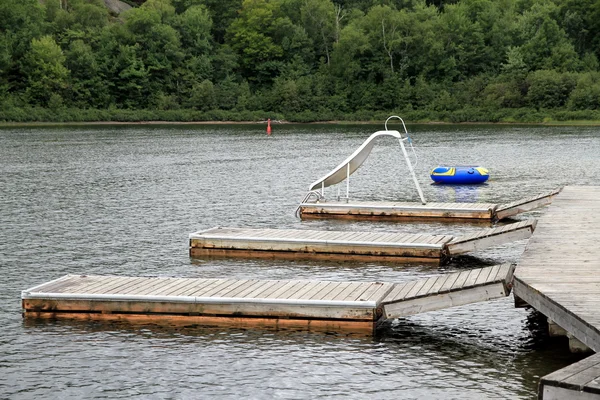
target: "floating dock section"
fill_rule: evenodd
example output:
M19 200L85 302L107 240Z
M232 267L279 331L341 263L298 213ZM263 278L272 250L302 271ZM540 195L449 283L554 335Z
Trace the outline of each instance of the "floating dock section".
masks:
M596 400L600 399L600 354L597 354L545 376L541 380L540 385L539 398L546 400L561 400L568 399L591 400Z
M431 219L455 219L489 221L495 221L504 219L550 204L554 195L559 193L561 189L556 189L546 193L505 204L483 203L440 203L430 202L425 204L410 202L331 202L327 201L305 202L300 204L297 213L302 219L327 219L334 218L357 219L381 219L385 220L430 218Z
M381 232L318 231L310 230L278 229L214 228L197 232L190 235L189 253L191 257L208 256L290 258L357 260L362 261L367 260L390 261L409 263L438 263L449 257L512 241L530 237L535 227L535 220L527 220L494 228L483 229L471 235L456 237L449 235L436 235Z
M385 320L479 301L484 301L509 295L514 266L502 265L458 272L404 283L308 281L302 280L251 280L143 277L93 276L69 275L21 292L24 318L63 318L93 320L120 320L159 323L181 323L189 325L226 326L245 327L249 326L372 333L378 324Z
M600 350L600 187L571 186L563 189L540 219L535 232L529 241L526 249L518 264L514 277L514 295L532 306L590 349L596 352ZM582 375L569 377L558 374L552 374L542 379L540 387L540 398L547 399L569 398L592 399L600 399L600 395L595 391L600 377L600 368L586 368ZM568 396L565 391L578 387L575 383L584 385L582 389L573 390ZM588 391L585 386L586 378L591 385ZM564 378L564 385L558 381Z

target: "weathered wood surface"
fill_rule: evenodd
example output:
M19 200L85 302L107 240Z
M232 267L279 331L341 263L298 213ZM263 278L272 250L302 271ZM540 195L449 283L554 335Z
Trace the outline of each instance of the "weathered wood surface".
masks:
M24 318L70 318L98 320L123 320L147 322L188 323L233 326L263 326L311 329L347 330L364 332L375 329L376 323L386 319L496 298L509 293L508 276L513 272L510 264L470 270L403 283L314 281L298 280L215 279L68 275L23 291L21 296ZM441 298L448 295L449 299Z
M277 229L214 228L190 234L190 256L214 255L254 257L333 258L337 255L343 259L370 259L404 261L438 262L443 257L444 245L454 238L448 235L432 235L380 232L317 231L311 230Z
M517 214L529 211L551 204L553 197L559 193L561 189L560 188L535 196L534 196L498 206L495 211L495 218L499 220L517 215Z
M564 188L554 199L552 204L538 222L535 233L530 239L525 251L518 264L514 279L514 293L519 297L551 319L597 353L600 349L600 186L570 186Z
M366 218L389 219L420 218L449 219L475 219L492 220L494 216L494 211L497 205L489 203L428 203L424 205L419 203L407 202L323 202L319 203L302 203L299 207L299 214L302 219L317 218Z
M513 241L529 238L535 229L536 224L536 220L526 220L497 227L485 229L466 236L459 237L446 244L449 255L457 255L477 251L489 247Z
M472 303L486 301L510 295L512 277L514 270L514 266L507 264L468 270L428 278L396 285L381 302L383 309L383 318L399 318L425 312L438 310Z
M461 254L504 243L529 237L535 226L535 221L523 221L498 227L486 229L458 238L448 235L410 234L403 233L375 232L323 231L283 229L215 228L190 234L190 256L215 256L300 258L372 260L406 262L430 262L439 263L448 255Z
M573 399L592 400L600 400L600 354L596 354L569 366L545 376L541 379L539 387L539 398L546 400Z
M210 325L262 326L335 329L365 331L374 329L378 302L393 288L394 284L377 282L346 282L289 280L253 280L182 278L91 276L68 275L57 280L22 291L23 315L28 318L71 318L182 322L199 323Z
M550 204L554 195L558 193L561 189L556 189L549 192L508 203L499 205L494 203L451 203L431 202L424 205L419 203L409 202L350 202L332 201L308 202L300 204L298 211L299 216L304 219L317 218L366 218L390 220L397 219L411 219L420 218L443 219L486 220L488 221L500 220Z
M600 350L600 186L568 186L555 196L552 203L538 222L535 232L530 239L525 251L518 264L513 281L514 294L545 315L586 346L597 352ZM579 363L542 378L538 394L542 399L560 399L564 398L585 399L600 399L599 395L596 391L600 377L600 367L589 368L586 363ZM576 369L586 365L585 373L578 375Z

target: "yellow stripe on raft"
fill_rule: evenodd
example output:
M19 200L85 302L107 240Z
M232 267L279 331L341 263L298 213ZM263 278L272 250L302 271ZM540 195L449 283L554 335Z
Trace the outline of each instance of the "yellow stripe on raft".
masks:
M489 175L489 171L485 168L481 167L475 167L474 169L476 170L483 176Z
M440 172L435 172L435 170L431 172L431 175L440 176L454 176L455 174L455 169L456 168L452 167L447 171L442 173Z

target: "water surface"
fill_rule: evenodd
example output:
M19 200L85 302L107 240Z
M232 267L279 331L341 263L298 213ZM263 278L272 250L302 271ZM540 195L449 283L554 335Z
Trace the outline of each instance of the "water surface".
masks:
M231 259L189 259L187 249L189 233L214 226L419 232L459 235L481 229L481 225L438 223L407 223L328 221L299 221L293 212L310 184L341 162L381 125L276 125L268 138L262 125L138 125L134 126L30 127L0 129L0 357L0 398L20 399L71 398L281 398L524 399L535 398L538 378L577 359L568 353L565 341L550 341L534 312L513 308L512 297L396 320L373 337L305 332L160 326L66 321L24 321L21 316L20 291L67 274L98 274L219 278L307 279L399 282L462 269L518 261L527 241L521 241L457 258L442 267L380 263L282 261ZM465 125L409 126L418 157L416 171L428 201L504 203L563 186L596 184L600 161L599 128ZM365 200L415 200L419 199L396 141L385 137L378 142L369 160L351 179L351 198ZM477 186L432 186L427 171L442 165L481 165L491 170L488 184ZM543 209L519 218L542 216ZM327 189L326 194L335 198L336 189Z

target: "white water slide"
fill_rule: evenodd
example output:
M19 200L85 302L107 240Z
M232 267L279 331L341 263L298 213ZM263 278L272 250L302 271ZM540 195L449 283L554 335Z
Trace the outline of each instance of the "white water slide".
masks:
M376 138L382 136L391 136L398 139L401 148L410 172L420 197L422 204L427 204L415 174L414 169L403 142L409 139L407 131L403 120L399 117L395 116L391 116L386 120L385 127L386 131L379 131L372 134L356 151L324 177L316 181L311 184L306 198L308 198L312 192L320 189L322 197L325 188L347 180L346 199L349 199L349 178L366 160L370 154L375 142ZM405 138L399 131L393 130L387 130L387 122L392 118L397 118L401 121L404 128Z

